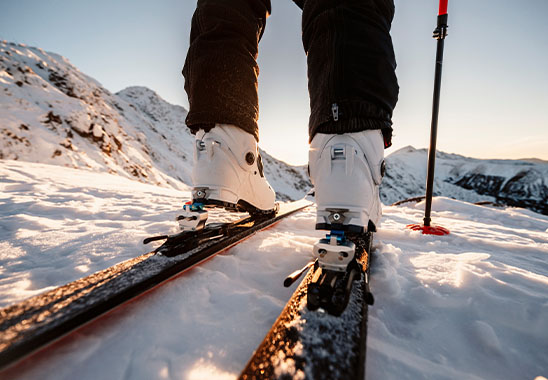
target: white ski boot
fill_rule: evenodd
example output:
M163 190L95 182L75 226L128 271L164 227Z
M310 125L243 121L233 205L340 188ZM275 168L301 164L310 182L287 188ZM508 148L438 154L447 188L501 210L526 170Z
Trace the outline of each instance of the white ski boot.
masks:
M233 210L246 211L252 213L268 213L276 210L275 193L264 176L262 163L256 140L252 135L233 125L217 124L208 133L201 129L196 135L194 154L194 165L192 173L193 190L192 191L193 203L200 203L206 206L221 207Z
M327 230L335 230L361 233L367 231L374 232L379 225L381 214L381 205L379 193L379 188L384 172L384 144L381 130L368 130L360 132L341 134L324 134L318 133L311 142L309 154L309 171L311 180L315 188L315 196L317 207L316 229Z

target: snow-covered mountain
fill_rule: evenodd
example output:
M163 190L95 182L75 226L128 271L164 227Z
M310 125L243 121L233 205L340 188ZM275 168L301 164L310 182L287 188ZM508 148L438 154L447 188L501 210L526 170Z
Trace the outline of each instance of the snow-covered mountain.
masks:
M183 107L170 104L157 95L154 91L144 87L131 87L113 95L97 81L81 72L64 57L35 48L1 41L0 49L0 158L52 164L107 172L138 179L142 182L183 189L189 184L192 160L193 138L184 123L187 112ZM310 186L304 167L294 167L274 158L263 152L265 164L265 174L282 200L301 198Z
M0 84L1 88L0 105L0 143L1 149L0 158L53 164L76 168L88 168L95 171L102 171L139 179L144 182L181 187L180 183L169 177L175 170L166 165L167 160L153 159L154 141L150 141L154 127L163 128L157 135L168 137L169 125L152 124L150 117L119 96L113 95L92 78L82 73L61 56L35 48L4 42L0 42ZM187 181L188 175L180 162L187 158L178 151L169 151L171 165L181 165L179 173L175 178ZM179 107L176 111L184 118L184 110Z
M434 194L470 202L489 201L501 204L527 208L548 215L548 163L540 160L490 160L469 158L454 154L438 152L436 158ZM400 200L425 194L427 150L410 147L405 147L391 154L386 160L386 173L381 189L381 196L384 204L390 204Z

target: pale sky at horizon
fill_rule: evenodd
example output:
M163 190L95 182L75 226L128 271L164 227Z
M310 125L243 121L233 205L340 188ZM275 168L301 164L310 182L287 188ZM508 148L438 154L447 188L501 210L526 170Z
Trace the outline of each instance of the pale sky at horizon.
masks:
M449 0L449 35L446 39L438 140L438 150L481 158L524 158L535 157L548 160L548 24L545 19L548 12L548 1L542 0ZM84 2L67 0L1 0L0 39L36 46L65 56L82 71L96 79L112 92L134 85L145 85L170 102L188 107L181 70L188 46L190 22L196 1L187 0L121 0ZM273 0L273 10L260 46L259 61L261 72L259 81L261 146L269 153L292 164L307 163L309 106L306 77L306 60L300 38L300 10L289 0ZM431 37L436 22L437 0L396 0L396 12L392 33L398 65L400 99L394 113L394 144L387 154L408 144L420 148L427 147L429 139L436 42Z

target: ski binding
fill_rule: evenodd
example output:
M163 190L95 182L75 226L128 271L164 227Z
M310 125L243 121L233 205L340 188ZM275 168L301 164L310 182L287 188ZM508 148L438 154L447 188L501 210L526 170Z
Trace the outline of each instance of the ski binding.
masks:
M351 241L345 238L344 233L345 232L333 230L331 233L326 235L326 238L319 240L314 246L313 251L314 257L317 258L320 268L340 272L346 272L348 265L354 257L355 253L355 244Z
M177 216L176 220L177 220L182 231L195 231L203 229L208 218L208 211L204 207L204 203L196 203L188 202L183 205L183 209L181 215Z
M330 314L337 316L341 315L347 306L352 288L353 281L360 278L361 274L361 269L355 258L356 251L356 247L355 243L346 238L343 231L332 230L326 237L315 244L313 252L317 259L314 272L311 280L307 288L307 309L314 310L321 308L325 310Z

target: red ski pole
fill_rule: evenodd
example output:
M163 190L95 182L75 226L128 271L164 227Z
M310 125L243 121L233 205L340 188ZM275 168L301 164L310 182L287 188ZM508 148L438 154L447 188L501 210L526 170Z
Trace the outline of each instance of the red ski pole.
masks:
M424 225L417 225L417 224L406 226L414 230L422 230L423 234L429 234L442 235L449 234L449 230L439 226L431 226L431 209L433 192L437 133L440 97L444 41L447 34L447 27L448 16L447 12L448 0L440 0L439 9L439 13L437 19L437 26L433 33L433 37L437 40L435 75L433 99L433 105L431 126L430 145L428 154L427 175Z

